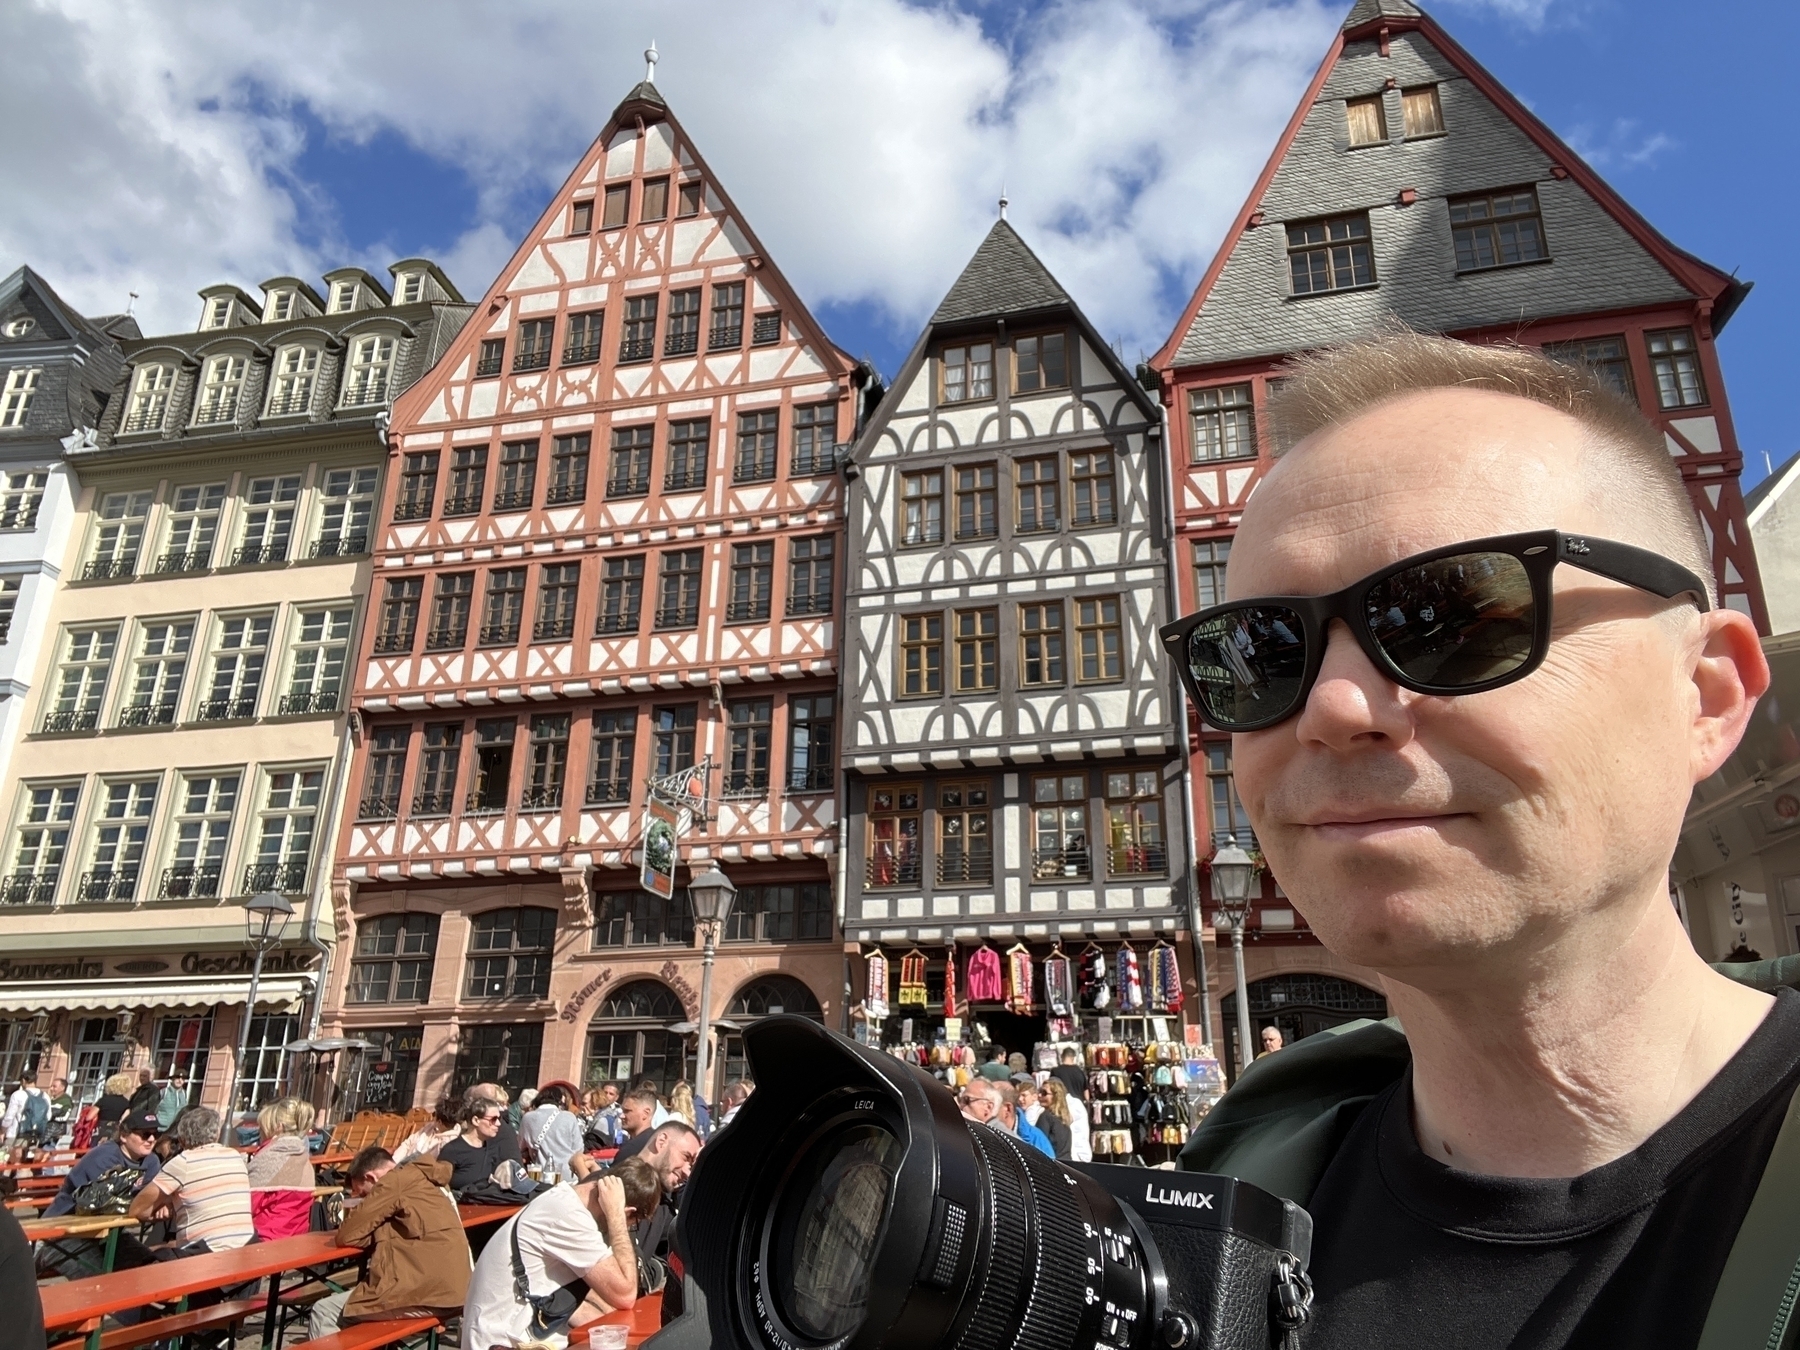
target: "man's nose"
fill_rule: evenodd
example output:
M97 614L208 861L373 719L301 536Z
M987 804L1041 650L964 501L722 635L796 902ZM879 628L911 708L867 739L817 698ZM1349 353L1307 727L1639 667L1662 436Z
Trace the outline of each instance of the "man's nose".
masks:
M1376 667L1343 621L1334 619L1328 627L1326 649L1318 675L1295 727L1297 738L1341 751L1382 745L1393 749L1410 741L1414 732L1410 707L1413 696Z

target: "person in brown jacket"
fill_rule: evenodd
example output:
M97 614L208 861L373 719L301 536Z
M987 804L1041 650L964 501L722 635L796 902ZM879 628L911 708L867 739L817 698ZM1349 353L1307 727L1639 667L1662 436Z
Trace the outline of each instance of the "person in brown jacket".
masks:
M313 1305L308 1332L313 1339L338 1331L340 1323L408 1316L448 1318L461 1315L473 1262L459 1212L446 1188L452 1167L425 1154L397 1167L387 1150L373 1146L362 1151L351 1163L347 1176L352 1195L361 1203L346 1215L336 1235L343 1245L369 1249L364 1278L352 1290L327 1296Z

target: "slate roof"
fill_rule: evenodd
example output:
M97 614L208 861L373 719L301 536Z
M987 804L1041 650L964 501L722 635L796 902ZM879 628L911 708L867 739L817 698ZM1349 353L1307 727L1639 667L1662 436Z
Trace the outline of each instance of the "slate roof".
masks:
M932 316L933 325L1033 312L1074 304L1070 297L1007 221L997 221Z
M1375 19L1386 16L1416 18L1422 15L1420 8L1409 0L1357 0L1342 26L1343 30L1348 31Z
M650 81L641 81L623 98L618 106L622 108L634 102L643 101L666 109L667 103Z

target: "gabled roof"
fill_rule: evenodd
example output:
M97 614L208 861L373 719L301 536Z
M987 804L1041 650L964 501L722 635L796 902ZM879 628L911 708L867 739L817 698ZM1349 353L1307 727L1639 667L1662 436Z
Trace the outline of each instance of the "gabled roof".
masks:
M84 316L67 304L45 280L30 267L22 265L0 282L0 311L7 309L24 294L29 293L47 310L64 331L54 336L39 333L33 340L37 341L70 339L84 334L103 341L110 340L112 336L106 328ZM115 323L119 320L115 318L108 321Z
M976 319L999 318L1073 304L1071 298L1007 221L998 219L930 319L933 325L955 323Z
M1409 0L1356 0L1342 27L1345 32L1377 19L1386 18L1420 18L1423 12Z
M1748 525L1753 527L1759 519L1759 509L1765 501L1772 501L1785 494L1797 476L1796 469L1800 467L1800 450L1775 467L1754 487L1744 494L1744 504Z

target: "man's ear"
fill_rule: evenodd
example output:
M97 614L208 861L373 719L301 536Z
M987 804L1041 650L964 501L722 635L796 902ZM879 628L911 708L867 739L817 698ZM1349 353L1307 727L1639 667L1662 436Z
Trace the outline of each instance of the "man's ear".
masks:
M1691 778L1696 784L1718 771L1738 745L1756 702L1770 688L1770 671L1756 629L1748 616L1725 607L1700 615L1700 646L1691 676L1697 696L1691 738Z

